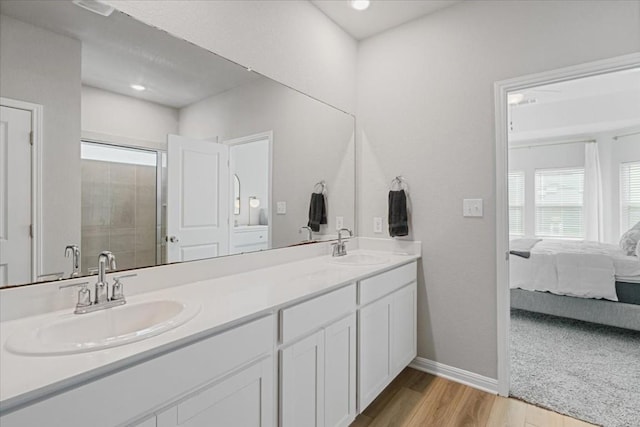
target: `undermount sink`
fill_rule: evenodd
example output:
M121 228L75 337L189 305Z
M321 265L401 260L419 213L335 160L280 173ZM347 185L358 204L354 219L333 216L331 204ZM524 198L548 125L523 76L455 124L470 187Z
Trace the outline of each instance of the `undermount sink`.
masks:
M329 262L337 264L348 265L376 265L385 263L389 261L389 259L383 256L371 254L357 253L352 254L348 254L344 256L336 257L330 257Z
M200 310L200 306L172 300L158 300L121 306L81 315L70 314L59 317L55 320L44 322L39 326L29 329L18 331L6 341L6 349L14 353L32 355L56 355L89 352L126 344L149 338L180 326L193 318Z

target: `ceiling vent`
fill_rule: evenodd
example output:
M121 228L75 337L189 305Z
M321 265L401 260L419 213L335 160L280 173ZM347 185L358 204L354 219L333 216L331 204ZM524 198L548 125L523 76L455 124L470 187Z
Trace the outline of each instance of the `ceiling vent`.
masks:
M101 2L97 0L73 0L74 4L99 15L107 17L111 15L114 10L114 7L108 5Z

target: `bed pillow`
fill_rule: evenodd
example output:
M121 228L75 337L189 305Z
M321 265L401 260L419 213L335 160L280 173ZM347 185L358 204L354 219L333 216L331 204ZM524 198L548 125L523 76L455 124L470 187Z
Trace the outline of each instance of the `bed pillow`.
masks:
M622 235L620 242L620 248L624 251L626 255L633 256L637 251L637 246L640 239L640 221L636 225Z

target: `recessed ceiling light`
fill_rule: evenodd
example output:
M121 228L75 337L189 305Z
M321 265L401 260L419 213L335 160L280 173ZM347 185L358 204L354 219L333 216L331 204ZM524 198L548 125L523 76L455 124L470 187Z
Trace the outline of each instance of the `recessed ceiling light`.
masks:
M130 87L135 90L138 91L142 91L146 90L146 87L142 85L138 84L131 84Z
M114 12L114 7L105 4L101 1L97 0L73 0L74 4L83 8L90 11L106 17L110 16Z
M523 101L524 97L525 96L521 93L512 93L508 94L508 104L513 105L519 104Z
M356 10L361 11L366 10L370 5L370 0L351 0L351 7Z

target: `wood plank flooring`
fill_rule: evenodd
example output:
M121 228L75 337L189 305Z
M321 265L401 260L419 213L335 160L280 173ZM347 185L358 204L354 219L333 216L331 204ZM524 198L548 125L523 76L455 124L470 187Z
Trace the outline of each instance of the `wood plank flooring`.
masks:
M592 425L515 399L499 397L464 385L409 368L407 368L391 383L351 425L351 427L468 427L474 426L481 427L587 427Z

